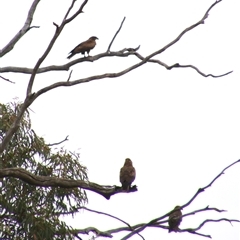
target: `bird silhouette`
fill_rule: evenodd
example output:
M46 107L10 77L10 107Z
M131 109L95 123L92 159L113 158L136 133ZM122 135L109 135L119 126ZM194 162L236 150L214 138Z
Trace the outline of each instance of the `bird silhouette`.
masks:
M98 39L97 37L93 36L92 37L76 46L69 54L70 54L67 58L69 59L73 57L76 54L80 53L84 55L85 58L85 53L86 51L89 57L89 53L96 45L96 39Z
M178 232L179 230L178 226L179 226L182 220L182 214L180 206L177 206L173 209L177 211L172 212L169 216L168 225L169 223L169 232L175 231L173 232Z
M135 168L133 167L132 162L129 158L126 158L125 161L124 166L121 168L120 173L120 181L122 184L122 189L125 191L129 191L130 188L133 181L135 180L136 174Z

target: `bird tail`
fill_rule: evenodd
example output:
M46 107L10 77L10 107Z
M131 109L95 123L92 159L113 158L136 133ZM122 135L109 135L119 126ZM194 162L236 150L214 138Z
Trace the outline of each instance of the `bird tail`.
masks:
M122 190L127 191L129 191L130 186L128 185L130 184L122 183Z
M169 228L169 233L172 232L178 232L179 230L179 228L177 227L173 227L175 228Z
M71 53L73 54L71 54L66 58L68 59L72 58L75 54Z

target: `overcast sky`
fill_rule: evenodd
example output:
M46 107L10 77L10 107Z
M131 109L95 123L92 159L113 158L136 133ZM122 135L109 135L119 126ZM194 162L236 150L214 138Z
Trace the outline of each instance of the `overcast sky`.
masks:
M109 201L94 193L87 192L89 200L87 207L112 214L133 225L138 223L147 222L166 213L178 205L183 205L194 195L198 188L206 186L224 168L240 158L240 99L239 42L240 4L239 0L222 0L211 12L204 24L185 34L181 40L156 58L170 65L175 63L195 65L204 73L219 75L233 70L233 73L221 78L205 78L192 69L173 69L169 71L157 64L149 63L121 77L90 82L67 88L61 87L39 97L31 107L32 128L48 142L59 142L69 135L69 141L63 144L68 150L79 150L81 154L80 162L88 167L90 181L105 185L119 185L119 171L127 157L131 158L137 174L134 184L138 185L138 192L127 194L116 194ZM161 48L177 37L180 32L201 19L206 11L214 1L171 0L167 1L157 0L142 1L136 0L90 0L84 9L84 13L79 16L65 28L42 66L66 64L69 60L65 58L75 46L92 36L99 37L96 47L90 52L92 56L106 51L124 16L126 17L123 27L113 44L112 51L141 45L139 52L143 57ZM11 66L34 67L56 30L51 22L60 23L71 1L42 0L37 9L32 25L41 26L31 30L18 42L13 50L0 59L0 67ZM207 190L199 195L191 205L183 210L184 213L208 206L228 210L224 213L207 212L184 218L180 228L196 227L205 219L217 219L221 218L240 219L240 163L231 168ZM0 48L6 45L23 25L32 0L9 0L0 2L0 27L1 31ZM98 74L118 72L138 62L134 56L127 58L104 58L92 63L88 62L74 65L71 81ZM0 74L17 83L11 84L0 79L0 103L12 101L16 97L23 102L30 74ZM125 226L118 221L91 213L81 212L73 218L66 219L76 228L95 227L102 230ZM207 223L199 232L211 235L214 240L233 240L240 239L240 223ZM165 230L150 228L141 232L146 240L164 239L197 240L202 238L188 233L169 233ZM44 73L37 76L34 83L34 92L55 82L67 80L69 72ZM128 233L114 234L116 240ZM74 11L83 2L78 0ZM130 239L141 239L137 235ZM90 237L85 235L82 240L86 240ZM77 54L73 59L81 57Z

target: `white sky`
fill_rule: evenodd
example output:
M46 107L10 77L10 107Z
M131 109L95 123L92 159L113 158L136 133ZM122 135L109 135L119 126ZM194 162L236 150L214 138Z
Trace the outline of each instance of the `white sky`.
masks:
M57 142L69 135L69 141L62 144L69 150L79 149L81 153L81 162L88 167L90 181L105 185L119 185L119 171L126 157L131 158L138 174L135 181L139 191L135 193L114 195L109 201L99 195L88 192L89 203L86 207L112 214L132 224L147 222L166 213L177 205L183 205L192 197L199 187L204 187L225 167L240 158L240 97L239 44L240 40L239 27L239 0L223 0L211 12L204 24L189 32L175 45L156 58L170 65L175 63L193 64L206 74L211 73L217 75L233 70L233 74L220 78L204 78L192 69L174 69L169 71L158 65L149 63L119 78L105 79L67 88L61 87L41 96L30 108L35 112L31 114L34 130L49 142ZM161 48L174 39L183 30L201 19L206 11L214 1L168 0L131 1L123 0L90 0L81 15L65 28L54 47L42 66L66 64L68 52L81 42L92 36L98 36L97 46L91 51L91 56L105 51L125 15L125 22L111 49L115 51L128 47L141 46L139 53L145 56ZM32 25L39 25L40 29L32 29L17 43L13 51L0 59L0 67L9 66L33 67L47 46L55 31L52 22L60 23L71 1L42 0L39 5ZM216 219L221 218L240 219L240 198L239 175L240 165L235 165L224 174L213 186L203 193L188 207L182 212L186 213L207 206L225 209L226 213L202 213L195 216L184 218L180 228L196 227L206 218ZM1 32L0 45L1 49L13 37L22 26L32 1L9 0L0 2L0 26ZM140 61L134 57L127 58L105 58L93 63L82 63L74 66L71 81L93 75L120 71ZM29 74L0 74L17 83L13 85L0 79L0 101L5 103L17 97L22 101L25 95ZM71 222L74 227L81 228L92 226L104 230L124 226L123 224L107 217L81 211ZM211 235L213 239L224 240L233 240L240 239L239 231L240 225L236 223L208 223L199 232ZM148 240L162 239L195 240L202 238L188 233L169 234L166 230L150 228L141 233ZM69 72L56 72L37 75L34 85L34 91L58 81L67 80ZM113 239L119 239L128 233L115 234ZM86 234L82 240L90 239ZM130 239L141 239L137 235ZM75 5L82 4L80 0ZM73 59L81 56L77 54Z

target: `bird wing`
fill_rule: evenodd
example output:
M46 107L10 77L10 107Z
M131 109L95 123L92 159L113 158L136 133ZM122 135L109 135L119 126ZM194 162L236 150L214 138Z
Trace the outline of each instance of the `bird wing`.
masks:
M83 53L90 50L94 48L96 44L96 42L92 40L89 40L85 41L76 46L70 53Z
M74 49L69 52L69 54L78 52L77 49L81 48L84 43L83 41L82 43L81 43L74 48Z

